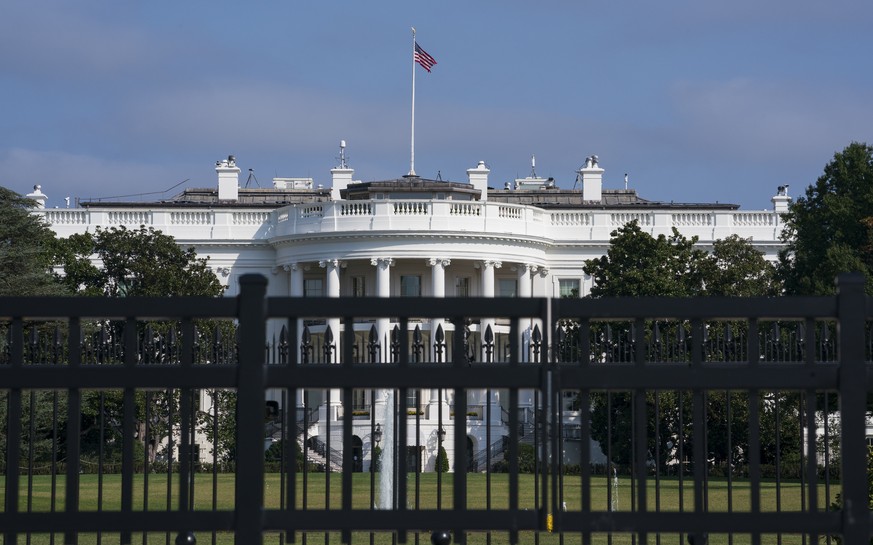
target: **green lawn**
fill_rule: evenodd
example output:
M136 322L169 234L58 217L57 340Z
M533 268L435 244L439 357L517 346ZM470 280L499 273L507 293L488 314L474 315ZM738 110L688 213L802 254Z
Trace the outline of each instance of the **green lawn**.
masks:
M25 475L20 482L20 511L64 510L65 481L62 476L57 477L53 497L51 476L34 476L31 483ZM104 475L101 486L96 475L82 475L80 479L80 511L112 511L120 509L121 480L119 475ZM434 473L421 474L417 494L414 474L409 474L408 507L425 509L452 508L452 474L443 474L440 486ZM234 506L234 474L218 474L214 481L212 474L196 474L194 510L231 510ZM488 502L488 482L484 474L467 474L467 507L479 509L507 509L509 482L506 474L492 474L490 481L490 506ZM662 478L656 488L654 480L648 481L648 510L691 511L694 504L693 482L686 479L681 490L678 480ZM749 511L751 491L747 481L735 481L729 486L725 480L710 480L706 497L709 512ZM761 504L764 511L804 511L803 486L797 482L764 482L761 488ZM148 510L168 510L168 478L165 474L134 477L134 510L142 510L147 500ZM297 476L297 508L320 510L326 507L328 483L325 474L309 474ZM353 509L370 509L378 492L371 492L369 473L353 474ZM580 535L522 532L520 542L546 545L583 544ZM594 511L608 511L610 503L606 490L616 490L604 477L594 477L590 484L591 504ZM582 485L580 477L564 477L562 498L569 512L580 511ZM532 475L520 475L520 508L535 508L539 491ZM281 508L281 478L279 474L267 474L265 480L265 504L268 509ZM617 488L616 510L630 512L632 505L631 479L620 479ZM305 545L340 544L339 534L311 533L305 537L298 535L296 540ZM329 474L329 508L339 508L341 504L341 474ZM470 544L497 545L510 542L505 532L493 532L489 541L485 534L469 534ZM391 535L360 532L353 535L354 544L391 544ZM710 536L710 544L738 545L751 542L749 535L735 536ZM614 544L633 543L629 535L595 535L591 543ZM207 535L198 535L198 543L233 543L230 534ZM166 534L143 536L137 533L133 543L168 543ZM820 506L833 498L839 487L834 485L828 490L821 484L818 495ZM177 508L178 475L173 475L169 497L170 509ZM662 535L659 540L651 536L651 543L680 544L679 535ZM30 543L50 543L49 535L33 534ZM118 543L118 536L103 535L98 542L109 544ZM269 534L266 543L285 543L284 536ZM782 536L781 543L802 543L799 536ZM98 543L97 536L83 535L79 543ZM430 544L429 532L419 535L419 543ZM780 543L776 536L763 536L763 543ZM4 499L0 497L0 508L5 509ZM175 536L171 535L168 542L173 544ZM0 536L0 545L8 545ZM25 538L20 536L19 543L26 543ZM409 542L416 543L414 533ZM63 542L58 535L54 543Z

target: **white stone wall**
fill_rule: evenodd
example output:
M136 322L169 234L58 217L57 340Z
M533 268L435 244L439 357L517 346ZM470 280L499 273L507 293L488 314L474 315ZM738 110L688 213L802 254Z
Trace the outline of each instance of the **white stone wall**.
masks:
M325 296L328 288L328 268L319 264L336 263L329 274L339 275L339 296L352 294L353 277L363 278L367 296L398 296L401 275L421 275L421 295L456 296L462 279L469 279L469 296L498 296L500 280L516 281L517 296L559 297L560 279L578 279L582 296L591 289L591 280L582 270L585 260L605 255L612 231L635 219L651 235L670 235L674 226L687 237L699 236L698 246L708 250L714 241L735 234L750 240L768 259L775 260L780 247L781 218L775 211L678 210L545 210L530 206L493 202L434 200L389 200L381 201L339 201L288 206L273 211L226 208L107 208L34 210L43 217L59 237L116 226L136 228L143 224L173 236L181 246L193 246L200 257L206 257L231 297L238 294L238 277L251 272L268 277L268 296L301 295L304 278L324 278ZM425 469L432 469L437 450L432 440L438 427L437 410L427 410L421 430ZM498 420L491 427L491 442L505 432L500 421L500 401L472 391L470 410L484 411L490 401ZM468 419L468 435L476 452L489 443L482 417ZM361 438L366 470L369 466L369 422L356 422L355 435ZM321 413L332 420L331 443L336 448L341 447L339 412L325 409ZM434 266L442 267L443 287L433 285ZM388 284L377 282L377 264L388 274ZM444 445L453 464L453 436L451 432ZM271 338L278 334L279 322L270 324L268 334ZM530 406L529 394L522 391L522 405ZM444 426L448 428L452 418L443 414ZM506 333L506 328L494 323L495 331ZM428 393L421 401L426 404L433 400ZM317 428L326 426L323 418ZM568 443L568 450L579 447Z

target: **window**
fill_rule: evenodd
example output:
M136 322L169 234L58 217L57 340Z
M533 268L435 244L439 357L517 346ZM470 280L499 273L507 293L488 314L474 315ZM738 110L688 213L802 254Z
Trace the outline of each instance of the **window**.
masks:
M420 411L419 399L420 391L419 389L407 389L407 409L408 415L413 416L418 414L422 414Z
M502 278L497 280L497 297L517 297L517 281L514 279Z
M470 297L470 277L461 277L457 279L456 292L456 296L461 297Z
M421 276L413 275L401 275L400 280L400 297L421 297Z
M324 282L322 278L306 278L304 281L304 297L320 297L324 296Z
M559 279L559 296L562 298L578 298L580 295L580 283L579 279Z
M367 391L360 389L354 389L353 392L353 405L352 403L353 416L363 416L363 414L359 415L355 414L355 411L362 413L366 411L369 416L369 409L370 409L368 401Z
M353 276L352 279L352 296L357 297L362 297L366 296L365 277L363 276Z

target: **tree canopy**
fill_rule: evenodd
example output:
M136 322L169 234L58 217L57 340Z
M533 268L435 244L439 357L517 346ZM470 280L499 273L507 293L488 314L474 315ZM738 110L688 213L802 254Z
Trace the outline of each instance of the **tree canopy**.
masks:
M635 220L612 232L609 249L605 255L585 262L583 271L593 277L593 286L590 293L592 297L613 296L671 296L682 297L704 295L740 296L768 295L773 292L774 268L750 242L735 235L714 242L711 254L695 246L697 237L686 238L674 228L670 238L660 234L657 238L645 233Z
M750 241L736 235L732 235L726 238L715 241L711 252L704 259L705 294L716 296L734 296L745 297L775 295L779 292L775 276L775 266L764 258L763 253L754 248Z
M843 272L861 272L866 276L866 293L873 294L873 194L873 147L863 143L853 142L842 151L835 153L832 161L825 166L823 174L790 207L788 213L784 215L785 227L781 236L787 246L780 252L779 275L788 294L831 295L835 290L835 276Z
M22 296L57 295L65 293L64 287L58 283L52 273L52 266L54 262L54 247L55 235L40 217L32 213L34 202L4 187L0 187L0 267L0 295L18 295Z
M617 296L763 296L775 293L774 268L750 242L735 235L714 242L710 252L696 246L697 238L688 239L674 230L671 236L654 237L643 231L635 221L613 231L607 255L585 262L584 272L592 276L594 283L590 293L592 297ZM692 397L689 392L675 391L645 392L648 438L647 450L650 454L661 453L658 460L664 471L668 460L688 459L693 454ZM709 392L706 404L708 428L707 458L715 464L745 463L748 456L748 397L720 392ZM595 392L590 397L591 433L611 462L624 466L632 462L633 396L626 392ZM683 323L667 321L660 324L662 337L676 339L680 329L688 334ZM778 419L769 404L762 412L761 428L771 430ZM620 337L630 330L631 324L612 322L613 336ZM710 334L719 335L726 324L708 324ZM778 404L780 415L792 407L781 395ZM765 440L763 458L769 464L773 458L766 453L771 444ZM794 437L794 429L782 429L782 438ZM593 324L592 329L605 328L605 324ZM564 324L570 330L576 325Z
M592 276L594 282L591 292L592 297L609 296L690 296L698 293L703 284L703 270L701 266L706 252L693 246L698 238L687 239L674 228L671 237L660 235L656 238L644 232L635 220L611 233L610 247L605 256L584 262L583 272Z
M70 289L86 295L129 296L220 296L223 289L217 277L207 266L207 259L197 257L194 248L181 249L173 237L152 228L129 229L123 227L104 229L98 228L94 234L89 233L75 234L60 242L59 258L65 273L63 280ZM97 262L92 262L92 256L96 256Z

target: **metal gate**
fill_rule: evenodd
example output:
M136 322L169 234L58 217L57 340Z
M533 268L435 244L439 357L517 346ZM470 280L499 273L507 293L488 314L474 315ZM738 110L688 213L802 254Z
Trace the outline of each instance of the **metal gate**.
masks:
M450 530L456 543L588 543L684 541L738 543L844 541L858 545L871 539L868 480L869 305L860 276L841 276L838 296L769 298L487 299L267 298L264 277L243 276L238 298L97 299L83 298L0 298L1 341L0 380L4 496L0 522L4 543L167 542L257 543L314 540L373 543L427 540L432 530ZM376 421L376 390L390 392L395 456L390 467L379 467L382 423ZM418 405L424 390L441 403L451 391L450 414L429 417ZM376 505L376 473L392 475L390 505ZM367 337L365 323L394 323L390 337ZM420 431L428 417L439 424L432 445L421 444ZM422 338L416 325L432 320L446 324ZM318 328L323 357L314 357L310 329ZM265 458L265 432L282 445ZM427 452L433 452L434 475L420 472ZM219 407L219 392L233 392L233 403ZM306 397L323 395L318 409L306 407ZM486 443L477 453L470 444L474 432ZM212 442L212 458L202 455L204 437ZM366 450L355 426L369 429ZM222 440L233 446L222 455L216 446ZM503 333L475 328L487 322ZM361 474L367 450L369 473Z

